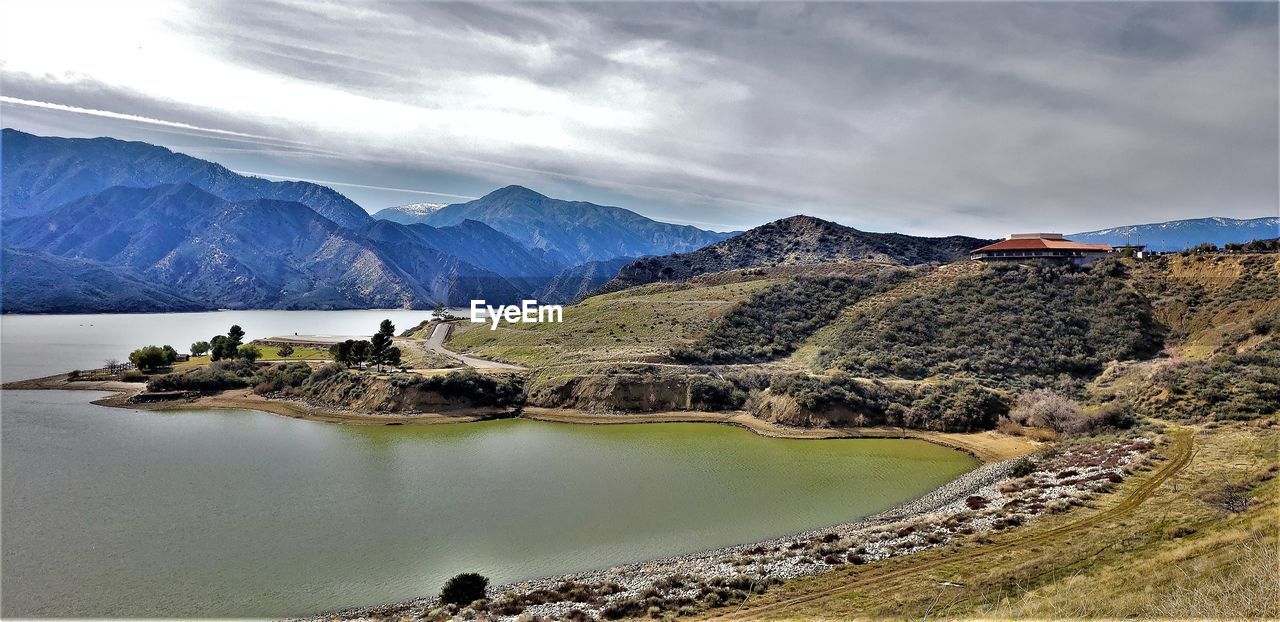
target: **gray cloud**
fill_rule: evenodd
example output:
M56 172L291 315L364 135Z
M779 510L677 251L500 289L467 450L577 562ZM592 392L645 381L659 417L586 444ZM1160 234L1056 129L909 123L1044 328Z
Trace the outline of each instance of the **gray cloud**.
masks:
M625 205L655 217L743 228L802 211L871 230L994 235L1011 229L1070 230L1206 215L1256 216L1277 214L1278 102L1276 5L1267 3L699 4L326 4L261 2L196 4L171 24L205 58L302 92L296 110L249 103L228 83L226 102L94 75L39 74L0 65L6 94L276 137L308 146L239 145L245 154L221 150L239 168L258 170L272 157L283 175L339 180L332 158L345 159L349 183L474 195L507 183L522 183L553 194ZM395 198L351 191L364 204Z

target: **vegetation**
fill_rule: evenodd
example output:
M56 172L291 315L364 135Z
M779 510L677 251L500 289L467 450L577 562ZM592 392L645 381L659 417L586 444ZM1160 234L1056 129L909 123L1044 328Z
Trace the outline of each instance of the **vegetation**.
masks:
M1255 347L1237 353L1217 355L1210 359L1165 363L1152 375L1150 384L1137 397L1136 402L1142 410L1185 421L1248 419L1271 416L1280 411L1280 343L1271 338Z
M206 366L196 367L180 372L171 373L152 379L148 384L148 391L179 391L184 390L209 392L248 387L256 382L257 368L253 363L243 359L218 360Z
M948 432L965 432L990 429L1008 412L1008 403L1000 394L967 380L953 380L919 385L909 384L890 385L878 380L856 379L840 372L831 376L789 375L775 377L770 384L770 394L790 398L799 409L799 421L812 425L828 423L837 418L852 425L865 426L887 425ZM773 420L779 418L768 401L755 401L749 407L757 414Z
M135 350L129 355L129 359L139 370L148 371L153 371L173 365L177 358L177 353L170 345L158 346L151 345Z
M259 371L255 378L254 392L261 395L283 393L288 394L295 393L298 388L303 386L315 375L319 375L319 371L314 374L309 365L303 362L290 362L280 365L266 367Z
M910 277L914 272L901 269L888 269L863 276L801 276L757 291L734 307L704 336L692 344L674 349L672 355L677 361L693 363L732 363L769 361L790 354L799 344L836 318L842 309L869 295L883 290Z
M227 334L214 336L210 341L210 354L213 361L236 358L246 332L238 325L232 325Z
M488 578L476 573L463 573L450 578L441 589L440 599L442 603L462 606L484 598L488 583Z
M256 362L261 356L262 352L257 346L246 344L238 347L236 351L236 356L249 362L252 363Z
M1004 387L1033 386L1065 379L1097 375L1108 361L1148 358L1160 350L1163 336L1146 299L1124 285L1122 265L1106 261L1090 270L1047 266L994 266L973 277L959 279L950 288L902 299L855 319L821 357L824 366L836 366L856 375L921 379L942 374L964 374Z
M379 329L370 340L348 340L332 345L329 351L335 361L348 366L355 366L376 365L380 371L384 365L393 366L399 366L401 362L401 350L391 344L395 329L394 325L390 320L384 319L380 324Z
M199 357L209 353L211 348L210 342L205 341L196 341L190 347L190 353L192 357Z
M277 354L279 358L286 359L295 353L295 349L293 346L288 344L283 345L278 347Z
M436 392L447 398L463 398L478 406L503 408L518 407L524 403L524 390L523 379L519 376L507 374L481 374L470 368L438 375L426 376L415 374L396 374L391 377L391 384L405 390L428 391Z

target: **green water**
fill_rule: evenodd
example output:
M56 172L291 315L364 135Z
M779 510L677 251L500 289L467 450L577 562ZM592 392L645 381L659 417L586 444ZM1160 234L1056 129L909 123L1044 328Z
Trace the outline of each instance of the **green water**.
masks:
M770 537L858 518L914 497L975 466L969 456L920 441L890 440L805 441L766 439L736 428L704 424L581 426L515 420L432 427L363 427L323 424L246 411L143 412L92 406L90 392L21 392L0 393L3 478L3 617L285 616L402 599L434 592L448 575L476 570L499 582L584 570Z

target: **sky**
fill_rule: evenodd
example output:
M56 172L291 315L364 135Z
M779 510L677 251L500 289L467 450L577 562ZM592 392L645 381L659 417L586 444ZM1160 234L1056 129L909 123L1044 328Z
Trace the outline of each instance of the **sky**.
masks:
M0 124L36 134L141 139L263 177L321 181L372 211L410 202L457 203L515 183L551 196L627 207L655 219L721 230L744 229L801 212L870 231L997 236L1016 230L1069 232L1182 218L1276 216L1280 210L1280 55L1276 3L657 3L496 4L237 1L233 2L0 0Z

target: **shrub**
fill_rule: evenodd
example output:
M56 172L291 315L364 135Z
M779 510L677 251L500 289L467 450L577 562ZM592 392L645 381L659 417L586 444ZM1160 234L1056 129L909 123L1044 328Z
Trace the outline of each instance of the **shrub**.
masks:
M1009 473L1013 477L1024 477L1031 474L1035 469L1035 463L1026 458L1022 458L1013 465Z
M120 377L121 381L128 382L147 382L147 376L138 370L125 370Z
M253 364L242 359L225 359L213 363L205 367L200 367L180 373L172 373L152 379L148 384L148 391L158 391L192 390L199 391L217 391L247 387L254 383L257 370Z
M261 395L276 393L303 386L310 378L312 374L310 367L305 362L292 362L286 364L267 367L259 372L254 392Z
M442 603L463 606L484 598L488 584L488 579L482 575L475 573L463 573L450 578L441 589L440 599Z

